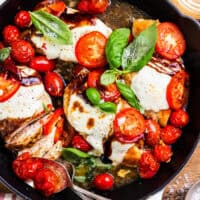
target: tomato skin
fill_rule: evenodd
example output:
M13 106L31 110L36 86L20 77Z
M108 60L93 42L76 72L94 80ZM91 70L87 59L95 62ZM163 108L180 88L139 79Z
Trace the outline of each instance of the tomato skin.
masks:
M155 120L149 119L147 120L146 121L146 128L145 133L146 131L145 139L147 140L145 140L148 145L154 146L159 142L160 138L160 127L158 123Z
M37 56L33 58L30 63L29 66L34 69L40 72L46 72L51 71L53 70L55 66L55 62L52 60L47 59L45 56Z
M164 23L160 23L157 27L158 31L158 36L155 48L158 53L165 58L172 60L182 56L185 51L186 47L186 43L184 37L182 33L176 25L170 22L162 22Z
M178 109L178 110L173 111L170 117L170 122L173 126L178 127L183 127L187 125L189 121L189 116L187 112L182 109Z
M63 95L64 91L64 83L61 77L55 72L47 72L44 77L44 81L45 87L48 93L52 96L61 97Z
M168 145L164 145L158 144L154 147L154 151L153 152L155 157L158 162L169 162L173 153L172 152L171 147Z
M147 151L143 153L139 162L139 173L141 178L146 179L152 178L157 173L159 169L160 165L156 160L151 151Z
M96 175L93 180L94 185L97 189L102 190L108 190L112 189L112 188L114 184L114 178L111 174L107 173L102 173L97 175Z
M97 31L93 31L91 32L86 34L81 37L78 41L75 48L75 54L79 63L84 66L88 68L100 68L105 66L107 62L105 56L105 49L107 38L101 33Z
M30 26L31 22L31 18L29 12L24 10L20 10L15 16L14 20L16 25L21 28L26 28Z
M144 136L145 126L145 122L144 118L141 113L137 110L133 108L127 108L117 113L114 120L114 133L117 140L124 143L130 143L135 142Z
M50 13L51 13L56 16L60 16L65 10L66 8L66 4L62 1L57 1L59 2L55 2L51 4L50 4L46 7L48 7L49 10L50 8Z
M169 125L165 126L165 127L161 129L161 139L162 139L164 143L169 145L172 144L177 141L177 139L181 136L182 132L181 129L175 127L171 125Z
M104 88L101 93L102 100L103 98L104 100L104 101L108 102L112 102L118 99L121 95L116 85L117 84L112 83L114 84L110 84L106 86L104 86Z
M17 40L19 41L12 42L11 47L11 54L12 56L17 62L25 64L30 62L33 57L34 57L35 51L33 47L30 42L29 42L25 40Z
M87 152L91 150L92 148L92 146L80 135L75 135L72 140L72 145L73 147L85 152Z
M91 71L88 76L87 85L89 87L95 88L99 86L100 84L100 78L103 72L102 70L93 70L95 71Z
M3 38L5 42L6 43L10 45L12 42L19 40L20 36L20 32L16 26L10 25L8 25L4 27L3 32Z
M172 77L172 78L169 83L167 87L167 95L166 93L168 103L170 107L171 108L175 110L182 108L186 103L187 102L189 83L189 75L183 70L178 72Z

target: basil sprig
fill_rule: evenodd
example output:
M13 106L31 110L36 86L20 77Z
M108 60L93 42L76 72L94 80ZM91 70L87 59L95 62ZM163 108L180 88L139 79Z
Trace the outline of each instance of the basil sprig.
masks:
M11 48L9 47L4 48L0 49L0 61L2 62L6 60L10 54Z
M72 44L72 34L66 23L65 23L57 17L51 14L41 10L36 10L38 11L30 12L32 22L36 29L43 33L45 37L46 37L50 40L56 43L63 44Z

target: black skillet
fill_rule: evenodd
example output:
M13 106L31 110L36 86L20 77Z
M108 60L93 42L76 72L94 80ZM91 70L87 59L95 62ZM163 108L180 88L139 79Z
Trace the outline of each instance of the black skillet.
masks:
M128 200L144 199L162 188L180 171L191 155L199 139L200 125L200 26L197 21L195 21L188 17L181 15L168 1L160 0L133 0L129 2L135 5L156 19L158 18L162 21L173 21L180 27L184 34L187 42L187 51L184 56L185 65L190 75L191 80L190 91L190 95L188 105L188 110L190 117L190 123L184 130L184 132L181 138L173 147L174 154L172 160L169 164L163 164L160 170L156 176L149 180L140 180L116 190L105 194L104 195L114 200L121 200L122 198ZM45 198L38 192L25 184L14 175L11 168L12 155L3 147L3 143L0 140L0 181L8 187L12 191L18 194L24 199L41 200L49 199L53 200L60 199L79 199L70 189L67 189L58 194L54 195L50 198ZM13 18L18 9L23 8L29 10L39 1L37 0L8 0L0 6L0 30L6 24L11 23ZM122 12L126 12L124 9Z

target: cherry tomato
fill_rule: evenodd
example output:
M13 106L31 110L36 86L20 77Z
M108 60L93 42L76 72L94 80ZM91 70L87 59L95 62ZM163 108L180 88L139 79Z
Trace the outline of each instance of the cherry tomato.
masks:
M45 87L48 93L53 96L59 97L63 95L64 91L64 83L60 75L59 75L55 72L47 72L44 77L44 79Z
M0 84L1 82L0 87L0 102L3 102L7 100L13 96L18 90L20 86L20 82L17 80L11 77L9 77L8 73L0 73Z
M170 59L170 60L175 59L181 56L182 56L185 51L186 47L186 43L184 37L182 33L176 25L170 22L164 22L162 23L161 23L157 26L158 30L158 38L156 44L156 50L159 54L165 58Z
M72 140L72 145L73 147L85 152L87 152L91 150L92 148L90 144L80 135L75 135Z
M154 151L153 152L155 157L158 162L169 162L173 153L172 152L171 147L168 145L164 145L158 144L154 147Z
M20 10L16 15L14 19L16 25L21 28L26 28L30 26L31 22L31 18L29 12L24 10Z
M146 131L145 129L146 135L145 134L146 143L149 145L153 146L157 144L159 142L160 138L160 127L158 123L154 120L148 119L150 120L146 120L145 126L146 124Z
M56 16L60 16L65 10L66 8L66 4L62 1L57 1L59 2L55 2L51 4L50 3L47 7L50 9L50 13Z
M11 54L12 56L17 62L25 64L31 61L32 58L34 57L35 51L33 47L30 42L23 40L17 40L19 41L12 42L11 47Z
M164 142L164 143L169 145L175 142L176 142L176 140L180 137L182 133L181 129L175 127L171 125L169 125L165 126L165 127L161 129L161 138Z
M143 137L145 129L145 121L143 115L137 110L133 108L127 108L123 110L116 114L114 121L114 130L115 136L117 139L118 140L125 143L130 143L134 142Z
M31 61L29 66L34 69L40 72L45 72L52 71L55 66L55 64L53 60L50 60L48 59L44 56L38 56L34 57Z
M91 14L99 14L105 12L107 8L109 5L109 0L81 0L78 4L78 9L79 11Z
M152 178L156 174L159 169L160 165L156 160L152 153L149 151L147 151L143 153L139 162L139 173L141 178L146 179Z
M170 122L173 126L178 127L183 127L187 125L189 121L189 116L187 112L182 109L178 109L178 110L173 111L170 117Z
M188 93L189 75L183 70L178 72L172 77L172 78L167 87L167 100L170 107L171 108L176 110L181 108L186 104Z
M10 25L8 25L4 27L3 32L3 38L5 42L5 43L10 44L15 41L19 40L20 36L20 32L16 26Z
M79 63L84 66L88 68L97 68L102 67L106 65L105 50L106 43L107 39L103 34L97 31L92 31L94 32L91 32L82 36L78 41L75 48L75 54L77 58Z
M87 83L88 87L96 88L97 87L100 85L100 80L101 74L104 72L101 70L96 70L92 71L89 73Z
M102 173L97 175L96 175L93 180L94 185L97 189L102 190L108 190L112 189L112 188L114 184L114 178L111 174L107 173Z

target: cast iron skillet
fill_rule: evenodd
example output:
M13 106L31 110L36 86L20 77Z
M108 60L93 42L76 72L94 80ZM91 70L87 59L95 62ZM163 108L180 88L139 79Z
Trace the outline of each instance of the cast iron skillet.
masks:
M200 76L200 26L198 22L182 15L167 1L161 0L134 0L129 2L134 4L154 18L158 18L162 21L173 21L180 27L184 34L187 42L187 51L184 56L185 65L190 75L191 80L190 91L190 95L188 105L188 110L190 117L190 123L184 130L184 132L181 138L173 147L174 154L172 160L169 164L163 164L157 175L153 178L149 180L142 180L138 181L114 191L103 194L106 196L114 200L119 200L123 197L127 200L143 199L162 188L177 174L187 161L192 153L199 139L200 125L200 81L199 74ZM3 146L3 142L0 140L0 181L13 191L25 199L39 200L44 199L49 199L53 200L58 199L78 199L76 195L68 188L60 193L48 198L43 197L40 193L28 186L16 177L13 173L11 167L12 155ZM0 30L6 24L11 22L15 13L21 8L30 9L39 1L37 0L7 0L0 8Z

